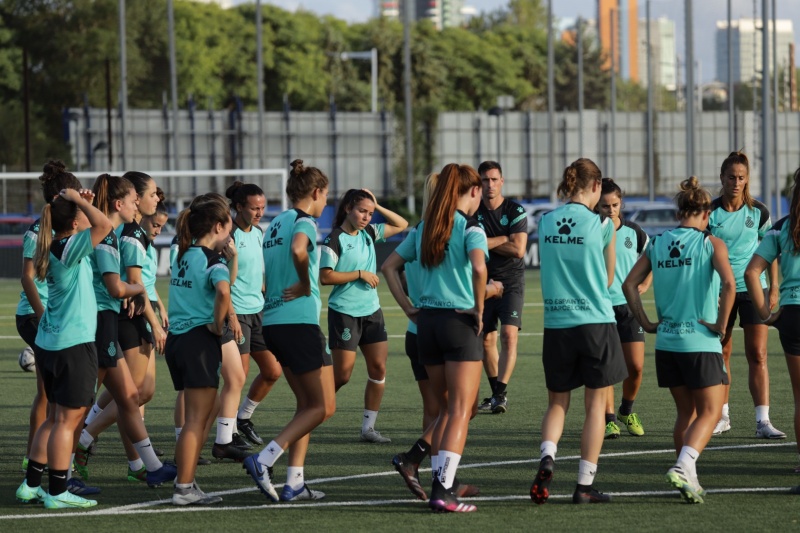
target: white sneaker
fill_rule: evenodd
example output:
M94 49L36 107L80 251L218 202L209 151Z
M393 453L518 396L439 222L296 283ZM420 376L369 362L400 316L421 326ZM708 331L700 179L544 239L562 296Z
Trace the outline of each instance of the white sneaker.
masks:
M362 430L360 437L362 441L374 443L390 443L391 439L387 437L382 436L378 431L373 428L370 428L365 431Z
M713 430L712 435L719 435L725 432L730 431L731 428L730 419L729 417L722 417L718 422Z
M185 506L188 505L208 505L222 502L222 498L219 496L208 496L202 491L196 483L193 483L192 487L188 488L175 488L172 498L173 505Z
M704 503L703 494L706 492L701 488L694 477L694 479L684 471L679 463L669 469L665 477L668 483L679 490L684 501L691 504Z
M786 434L778 430L771 424L769 420L764 420L757 423L757 428L755 434L756 438L773 439L786 439Z

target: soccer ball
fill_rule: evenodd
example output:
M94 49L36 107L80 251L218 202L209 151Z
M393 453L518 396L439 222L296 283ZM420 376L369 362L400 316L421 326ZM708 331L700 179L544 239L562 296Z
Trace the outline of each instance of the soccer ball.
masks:
M26 346L20 353L18 358L18 362L21 369L26 372L33 372L35 368L35 360L33 351L30 346Z

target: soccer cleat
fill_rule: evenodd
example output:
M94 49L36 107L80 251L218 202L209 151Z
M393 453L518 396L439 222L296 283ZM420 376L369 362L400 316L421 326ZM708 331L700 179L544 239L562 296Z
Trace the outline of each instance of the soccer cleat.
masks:
M492 412L491 403L492 405L492 397L488 397L483 399L481 403L478 407L478 413L482 413L487 414Z
M786 439L786 433L782 432L777 429L771 424L769 420L765 420L757 422L757 428L755 434L756 438L771 439Z
M169 463L163 463L160 469L146 473L146 481L149 487L154 488L161 486L164 483L173 481L177 476L177 468L175 464Z
M197 465L200 466L206 466L211 464L211 461L201 456L199 456L197 461Z
M800 495L800 485L796 486L794 486L789 489L789 493L795 495Z
M390 443L391 439L387 437L382 436L378 431L373 428L366 429L366 431L362 430L360 436L361 441L373 443Z
M99 436L97 436L87 448L87 453L92 456L97 454L97 446L99 438Z
M477 511L477 506L459 502L454 492L452 487L449 489L445 489L439 480L434 480L429 505L432 511L437 512L453 512L460 513L473 512Z
M202 491L194 482L191 488L175 488L172 498L173 505L183 506L192 505L209 505L222 502L224 500L219 496L209 496Z
M504 392L503 394L493 395L491 399L491 412L494 414L501 414L507 412L508 408L507 396Z
M22 462L21 471L26 474L27 470L29 459L28 457L24 457Z
M636 413L632 413L629 415L623 415L621 412L617 414L617 418L626 426L629 433L634 436L644 436L644 430L640 419Z
M67 482L67 490L71 493L75 495L82 496L87 496L99 494L102 490L98 487L87 486L84 482L77 478L71 477Z
M165 454L165 452L161 449L153 447L153 451L156 456L159 457L163 457Z
M729 417L721 417L717 423L713 431L712 430L712 435L719 435L725 432L730 431L731 428L730 419Z
M258 454L253 454L244 460L242 466L256 483L259 490L273 502L279 502L279 497L272 483L273 471L272 467L265 467L258 462Z
M127 476L127 481L138 482L147 482L147 472L145 467L143 466L137 471L132 470L129 465Z
M252 445L243 438L237 433L232 434L232 440L231 442L233 445L246 450L252 450Z
M604 439L608 440L611 439L617 439L620 435L620 429L618 425L613 421L611 421L606 424L605 434Z
M419 499L423 501L427 500L427 496L424 490L421 486L419 479L418 464L411 463L406 453L399 453L393 457L391 463L395 469L402 477L410 491Z
M79 474L82 479L87 480L89 479L88 464L89 455L88 450L89 449L78 443L75 452L75 456L73 464L74 470Z
M575 492L573 494L573 503L577 504L596 503L607 503L611 501L611 496L607 495L596 490L594 487L590 486L587 490L576 486Z
M232 442L227 444L221 444L215 443L212 448L212 456L217 459L221 460L226 459L231 459L237 462L242 462L252 453L247 449L242 448L235 446Z
M285 484L280 495L280 500L284 502L307 500L320 500L325 498L325 492L310 489L305 483L302 488L297 490L292 489L288 484Z
M552 480L554 468L554 459L548 455L541 459L539 468L530 490L530 495L533 502L537 504L542 504L546 502L550 494L549 487Z
M16 491L16 497L17 501L24 504L37 503L42 503L48 494L43 490L41 486L34 488L27 486L27 480L24 480Z
M262 438L258 435L252 422L250 419L245 419L237 418L237 427L239 432L248 440L252 443L258 445L263 445L264 443Z
M478 496L480 493L480 489L475 485L467 484L462 482L461 484L457 477L454 481L453 491L457 498L465 498Z
M98 505L97 501L84 498L80 496L73 494L68 491L64 491L63 493L56 495L47 494L44 500L44 507L47 509L74 508L86 508Z
M683 469L679 464L670 468L665 476L668 483L679 490L684 501L688 503L704 503L703 496L704 491Z

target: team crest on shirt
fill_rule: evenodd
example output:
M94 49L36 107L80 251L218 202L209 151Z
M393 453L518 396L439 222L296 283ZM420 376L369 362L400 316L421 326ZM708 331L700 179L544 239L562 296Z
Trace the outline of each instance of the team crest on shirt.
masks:
M790 287L790 298L793 299L797 299L798 297L798 291L800 291L800 287Z
M109 356L114 357L115 357L117 353L116 349L115 344L114 342L110 342L107 352Z
M347 341L349 341L352 337L351 333L349 328L345 328L341 336L342 340Z
M749 216L748 215L745 222L745 226L748 228L753 228L755 225L755 223L753 219Z
M518 213L520 213L524 212L524 208L520 206L519 205L517 209Z
M624 245L627 249L631 249L633 246L633 244L630 238L631 237L626 237L625 240Z
M110 236L112 235L109 235L105 237L104 242L109 245L111 245L113 241L113 238Z
M500 224L504 226L508 225L508 219L506 215L505 214L501 217L500 222Z

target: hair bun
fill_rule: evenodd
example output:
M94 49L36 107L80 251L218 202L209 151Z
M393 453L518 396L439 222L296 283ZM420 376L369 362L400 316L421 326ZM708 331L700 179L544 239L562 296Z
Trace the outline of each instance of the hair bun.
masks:
M226 189L225 196L229 199L233 200L236 193L236 190L245 185L243 181L236 180Z
M683 181L680 186L682 191L695 190L700 188L700 184L698 178L695 176L690 176L688 179Z
M164 202L166 197L165 196L164 191L159 187L157 187L156 193L157 199L158 197L159 202Z
M301 174L304 170L303 160L301 159L296 159L292 161L290 165L292 169L291 173L295 175Z
M49 160L43 167L42 176L40 176L40 181L48 181L58 174L66 171L66 165L60 160Z

